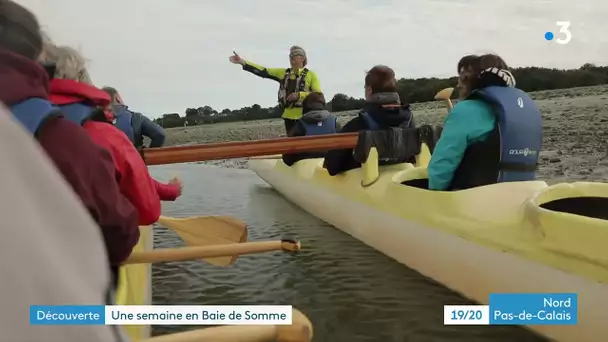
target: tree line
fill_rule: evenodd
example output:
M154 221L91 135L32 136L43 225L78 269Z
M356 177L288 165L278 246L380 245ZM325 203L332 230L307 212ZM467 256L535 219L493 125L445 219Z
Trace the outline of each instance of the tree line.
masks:
M567 88L608 84L608 66L597 66L593 64L587 63L577 69L553 69L537 67L527 67L515 68L511 70L517 82L517 87L527 92L543 90L563 89ZM264 108L257 104L251 106L233 110L225 109L218 111L208 106L186 109L183 117L177 113L165 114L160 118L154 119L157 123L166 128L227 122L279 118L282 113L278 105L274 107ZM402 101L406 103L413 103L433 101L435 95L439 90L449 87L453 87L457 82L457 77L449 78L435 78L399 79L397 85L398 92ZM366 101L362 98L355 98L342 93L337 93L328 104L328 109L335 112L361 109Z

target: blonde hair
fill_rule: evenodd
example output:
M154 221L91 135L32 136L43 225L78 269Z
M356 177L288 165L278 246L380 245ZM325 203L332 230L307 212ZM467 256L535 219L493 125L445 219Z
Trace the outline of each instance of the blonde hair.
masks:
M87 61L78 50L68 46L59 46L55 45L48 35L44 33L43 38L43 52L41 57L42 62L54 64L56 65L55 78L68 79L92 85L92 81L86 68Z

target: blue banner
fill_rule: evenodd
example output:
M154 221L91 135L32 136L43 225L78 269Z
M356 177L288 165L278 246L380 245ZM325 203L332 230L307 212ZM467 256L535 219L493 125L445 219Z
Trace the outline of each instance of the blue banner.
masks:
M489 295L489 321L490 325L576 325L578 321L578 296L574 293L500 293Z
M105 325L105 306L82 306L74 305L72 306L30 306L30 324L33 325Z

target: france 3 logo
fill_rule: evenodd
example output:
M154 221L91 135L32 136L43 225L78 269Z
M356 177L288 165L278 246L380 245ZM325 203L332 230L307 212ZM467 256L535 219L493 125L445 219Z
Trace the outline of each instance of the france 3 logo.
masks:
M545 33L545 40L550 41L555 40L556 43L563 45L568 44L572 38L572 35L569 29L571 24L569 21L556 21L556 25L559 29L559 33L560 37L556 37L556 36L553 32L549 31Z

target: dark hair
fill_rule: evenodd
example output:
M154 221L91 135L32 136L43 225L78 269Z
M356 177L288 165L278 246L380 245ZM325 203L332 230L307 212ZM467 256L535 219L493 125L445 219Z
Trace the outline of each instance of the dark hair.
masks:
M499 56L495 54L485 54L478 57L478 65L477 65L479 74L482 71L493 67L504 70L508 70L509 69L505 61Z
M479 60L479 56L475 55L468 55L463 57L459 60L459 61L457 65L457 73L461 73L460 72L463 68L466 69L470 68L477 69L477 65Z
M457 72L460 72L463 68L465 69L472 68L473 73L478 75L484 70L494 67L500 69L508 70L509 69L505 61L499 56L495 54L485 54L480 56L474 55L469 55L462 57L458 63L457 68Z
M303 105L316 103L319 104L326 105L326 101L324 96L323 93L319 92L312 92L307 95L303 101Z
M372 93L391 92L397 92L397 83L394 70L387 66L381 65L377 65L367 72L365 79L365 86L371 88Z
M495 54L485 54L480 56L474 55L469 55L462 57L458 63L458 74L463 68L466 70L471 69L472 74L463 82L468 84L468 87L472 90L483 86L479 81L479 77L484 70L494 67L499 69L508 70L508 67L505 61L499 56Z
M0 0L0 49L5 49L23 56L32 60L37 60L42 52L43 46L43 41L38 20L34 14L22 6L10 0Z
M326 105L326 101L323 93L319 92L310 92L305 98L302 103L303 111L305 113L312 110L321 110L325 109Z

